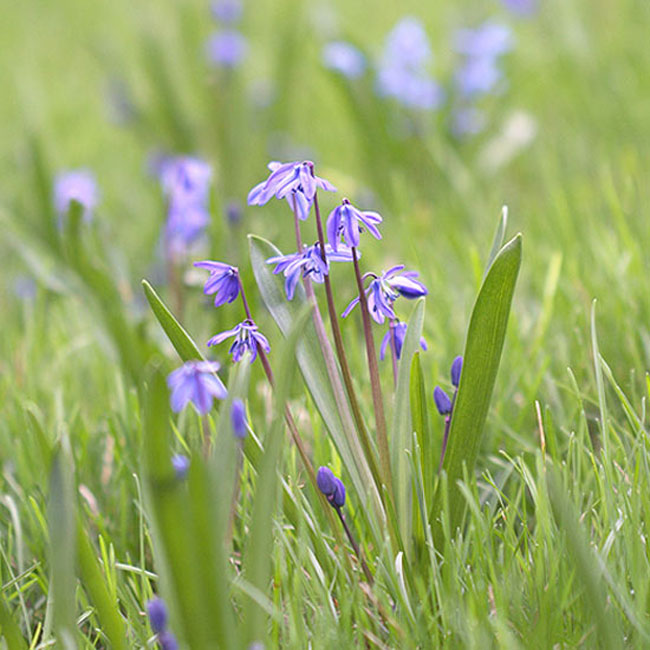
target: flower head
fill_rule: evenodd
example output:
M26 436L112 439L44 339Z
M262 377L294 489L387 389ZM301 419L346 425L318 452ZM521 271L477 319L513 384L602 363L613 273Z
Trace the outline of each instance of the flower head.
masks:
M317 470L317 484L320 490L326 497L329 502L333 507L338 508L343 507L345 503L346 493L345 487L340 479L333 474L329 468L322 466Z
M227 264L219 262L207 260L193 263L195 267L206 269L210 271L210 275L204 286L204 294L209 295L215 294L214 306L218 307L226 303L231 303L236 299L239 294L240 288L238 268Z
M344 240L349 247L358 247L360 242L360 232L366 229L377 239L383 238L375 225L382 222L382 218L378 213L370 211L362 211L353 206L348 199L343 199L342 203L331 212L327 221L327 233L329 242L333 250L337 252L340 239Z
M258 329L255 323L251 319L247 319L239 323L235 328L219 333L208 340L207 345L212 346L216 345L231 337L236 337L229 350L232 355L234 363L240 361L248 350L251 354L251 363L256 359L258 351L258 347L267 353L270 352L270 346L266 338Z
M274 161L267 166L272 171L268 178L254 187L248 194L248 205L262 205L268 202L274 196L279 199L286 198L293 209L292 201L301 202L297 208L298 215L305 220L316 193L317 188L333 192L337 189L324 179L314 175L313 170L314 166L311 161L281 163Z
M470 98L479 95L485 95L493 90L501 79L503 75L495 60L491 58L473 58L466 61L455 73L455 82L461 95L465 98Z
M174 471L177 479L181 480L185 479L189 470L190 464L190 459L186 456L182 454L175 454L171 460Z
M168 616L166 605L162 599L158 597L154 597L146 603L146 609L152 631L157 634L165 630L167 626Z
M407 323L396 321L391 321L389 328L382 340L380 351L380 358L383 362L385 358L386 350L391 341L394 336L395 353L398 360L400 359L404 341L407 330ZM423 351L427 351L427 344L424 338L420 337L420 345Z
M175 637L170 631L166 630L158 634L158 642L160 646L161 650L178 650L179 647Z
M433 395L435 404L438 411L441 415L447 415L451 413L452 409L452 402L450 398L444 390L440 386L435 386Z
M322 52L322 59L325 67L344 76L349 79L355 79L363 75L366 67L366 61L364 56L361 51L349 43L342 41L334 41L325 45Z
M465 28L457 30L455 36L455 50L464 55L473 58L495 58L504 54L512 48L512 33L508 25L487 21L475 29Z
M241 18L243 10L243 5L241 0L217 0L211 4L212 13L214 18L221 23L230 24L237 23Z
M460 378L463 364L463 356L457 356L452 363L450 372L452 385L457 388L458 388L460 382Z
M346 247L341 246L339 251L334 251L328 243L325 247L326 255L323 261L320 245L317 241L313 246L304 247L304 251L282 256L277 256L267 259L267 264L277 264L273 274L283 273L285 277L285 292L288 300L292 300L300 277L310 277L314 282L323 283L325 277L329 272L329 261L352 261L352 252Z
M405 265L396 265L372 281L366 290L368 305L370 314L377 323L382 324L386 318L397 320L396 314L393 309L393 304L400 295L409 299L414 299L428 294L428 290L417 278L419 273L412 271L403 271ZM355 297L350 303L341 316L345 318L359 301L359 297Z
M240 64L246 55L248 48L248 44L247 40L238 30L232 29L225 29L225 30L217 32L211 36L207 43L207 55L210 62L218 66L226 68L235 68Z
M247 422L245 406L241 399L237 398L233 400L231 408L231 422L234 435L238 438L241 439L245 438L247 433Z
M506 8L515 13L522 15L528 15L534 13L538 7L538 0L501 0L506 7Z
M54 202L55 208L61 219L68 211L70 203L74 200L83 205L83 217L85 221L89 221L92 217L92 213L98 202L99 198L97 186L94 175L90 171L82 169L63 172L57 175L54 186Z
M406 67L417 67L427 63L431 56L431 50L427 35L420 20L412 16L408 16L401 19L389 33L386 39L384 51L385 58L395 61Z
M171 404L173 412L180 412L190 401L201 415L206 415L212 407L214 399L224 399L227 395L227 391L223 383L216 373L220 367L220 363L213 361L188 361L167 376L167 383L172 392L171 397Z

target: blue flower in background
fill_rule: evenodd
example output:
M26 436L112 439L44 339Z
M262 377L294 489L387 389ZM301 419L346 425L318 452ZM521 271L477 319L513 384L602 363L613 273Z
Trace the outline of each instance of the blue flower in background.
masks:
M366 290L369 312L373 319L381 325L386 318L397 320L397 318L392 306L395 301L400 295L409 299L414 299L428 294L426 287L417 278L419 273L412 271L403 271L405 265L396 265L372 281ZM355 297L350 303L341 316L345 318L359 301L359 297Z
M60 218L59 225L62 218L68 211L71 201L76 201L83 206L83 217L85 221L90 221L94 210L99 200L99 195L95 177L89 170L79 169L59 173L56 177L54 184L54 206Z
M207 55L210 62L220 67L229 68L235 68L240 64L246 55L248 48L248 43L246 38L238 31L234 29L227 29L215 33L209 39L207 43Z
M328 218L326 227L329 242L333 250L337 252L340 239L344 240L349 247L358 247L360 242L360 233L365 227L378 241L383 237L375 225L382 222L382 218L378 213L370 211L361 211L352 205L347 199L343 199L342 203L331 212Z
M466 56L474 58L495 58L504 54L512 49L513 41L511 29L506 25L489 21L487 21L475 29L463 28L456 31L454 40L456 51Z
M339 508L343 507L345 503L346 493L345 487L341 480L333 474L329 468L322 466L317 470L317 484L320 490L326 497L332 507Z
M522 15L529 15L535 12L538 8L538 0L502 0L505 7L514 13Z
M431 49L426 32L420 20L412 16L408 16L401 19L389 33L386 38L384 50L384 58L388 61L392 61L404 67L417 68L428 63L431 57Z
M386 351L391 342L391 339L394 334L395 344L395 351L397 359L400 359L404 341L407 330L407 323L396 321L391 321L389 328L383 338L380 349L380 358L382 361L385 359ZM427 343L422 336L420 339L420 346L424 352L428 349Z
M463 137L469 135L475 135L479 133L485 128L487 120L484 112L475 107L470 106L455 110L452 115L451 130L453 134L458 137Z
M213 17L218 21L225 24L233 24L240 21L243 11L243 4L241 0L216 0L211 6Z
M152 631L156 633L162 632L167 627L168 615L166 606L164 602L161 598L155 597L147 602L146 607L147 613Z
M302 219L306 219L309 211L306 206L310 207L318 187L326 191L335 192L336 188L324 179L314 175L313 170L314 166L311 161L281 163L274 161L267 166L272 171L268 178L254 187L249 193L247 199L249 205L263 205L274 197L279 199L286 198L293 209L292 201L288 200L294 198L291 193L294 193L297 201L302 201L303 207L297 212Z
M357 48L351 44L343 41L332 41L324 46L322 53L322 59L325 67L344 76L349 79L355 79L361 77L365 71L366 67L366 59L362 52Z
M247 422L245 406L241 399L237 398L233 400L231 407L231 423L235 437L242 439L246 437L247 431Z
M158 642L160 646L161 650L178 650L179 646L177 640L170 631L166 630L158 634Z
M285 292L288 299L292 300L300 277L309 277L317 283L323 283L325 275L329 274L329 261L345 262L352 261L352 252L346 247L341 246L338 251L334 251L328 243L325 247L326 259L322 258L320 245L317 241L313 246L304 248L302 253L296 253L272 257L266 260L267 264L277 264L273 274L283 273L285 277Z
M171 460L175 475L178 480L183 480L186 478L189 471L190 463L190 459L186 456L182 454L175 454Z
M224 399L227 395L226 387L216 373L221 365L215 361L188 361L167 376L167 385L171 390L171 407L174 412L180 412L190 401L201 415L205 415L211 410L214 399Z
M214 306L218 307L226 303L231 303L239 296L240 286L238 268L224 263L206 260L193 263L195 267L206 269L210 271L210 275L204 286L204 294L209 295L215 294Z
M251 353L251 363L256 359L258 352L258 347L267 353L270 352L270 346L265 336L259 332L258 328L252 320L247 319L239 323L235 328L219 333L208 340L207 345L212 346L219 344L228 338L236 337L229 350L234 362L239 362L247 351Z

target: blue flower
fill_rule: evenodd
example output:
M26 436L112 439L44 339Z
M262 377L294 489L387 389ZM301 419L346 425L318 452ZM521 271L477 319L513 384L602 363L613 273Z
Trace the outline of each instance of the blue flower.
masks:
M412 271L403 271L405 265L397 265L385 272L379 277L375 277L366 290L369 312L377 323L382 324L386 318L393 319L397 318L392 306L394 302L400 295L409 299L414 299L428 294L426 287L417 278L419 273ZM345 318L359 301L359 297L355 297L350 303L341 316Z
M241 399L237 398L233 400L231 408L231 423L235 437L242 439L246 437L247 431L247 422L245 406Z
M251 363L256 359L258 351L258 347L266 352L270 352L270 346L265 336L259 332L258 328L252 320L247 319L239 323L235 328L219 333L208 340L207 345L212 346L219 344L228 338L236 337L229 350L232 355L234 363L240 361L248 350L251 354Z
M201 236L210 219L208 208L210 184L212 173L211 166L197 158L182 156L173 158L166 158L159 164L160 182L168 202L168 216L166 226L166 238L172 254L184 253L187 247Z
M344 240L349 247L358 247L360 242L360 233L365 228L378 240L383 237L375 225L382 222L382 218L378 213L370 211L361 211L352 205L349 200L344 198L341 204L334 209L329 215L326 228L329 242L333 250L337 252L340 239Z
M408 16L401 19L389 33L386 39L384 51L384 57L388 60L392 60L403 66L415 68L427 63L431 56L431 50L427 35L421 22L413 16Z
M506 8L515 13L522 15L528 15L534 13L538 7L538 0L501 0L506 7Z
M488 58L471 58L457 70L455 74L455 78L456 84L461 95L465 98L470 98L479 95L487 94L495 88L502 77L502 72L494 59Z
M243 3L239 0L217 0L211 4L212 15L216 20L226 24L230 24L237 23L241 18L243 11Z
M240 288L238 268L224 263L206 260L193 263L195 267L206 269L210 271L210 275L204 286L204 294L209 295L215 294L214 306L218 307L226 303L232 303L239 295Z
M167 608L163 600L158 597L154 597L146 603L146 609L152 631L157 634L165 630L167 626L168 618Z
M506 53L512 48L512 32L508 26L490 21L487 21L475 29L465 28L457 30L455 36L455 48L459 53L472 58L488 58L493 59Z
M224 399L227 395L227 391L223 383L216 373L221 365L214 361L188 361L167 376L167 383L172 392L171 397L171 404L173 412L180 412L190 401L201 415L207 414L212 407L213 399Z
M234 29L227 29L216 33L211 36L207 43L207 55L210 62L218 66L226 68L233 68L239 65L242 61L247 53L248 47L247 39L238 31Z
M391 321L389 328L383 338L380 349L380 358L383 362L385 358L387 348L391 342L392 334L394 332L395 344L395 351L397 359L400 359L407 328L407 323L396 321ZM420 346L424 352L428 349L425 339L421 336L420 341Z
M452 402L450 398L444 390L440 386L435 386L433 395L435 404L438 411L441 415L447 415L451 413L452 409Z
M346 247L342 247L336 253L328 243L325 248L326 260L322 259L320 245L317 241L313 246L304 248L302 253L297 252L292 254L272 257L266 260L267 264L277 264L273 274L283 273L285 277L285 292L288 300L292 300L300 277L310 277L314 282L323 283L325 275L329 274L329 261L339 261L343 262L352 260L352 252Z
M190 459L186 456L182 454L175 454L171 460L175 475L178 480L182 480L186 478L189 470L190 464Z
M317 472L317 484L321 492L324 494L331 505L336 508L341 508L345 505L346 491L344 485L341 480L334 475L328 467L320 466Z
M266 180L258 184L249 192L247 200L249 205L262 205L266 203L273 197L280 199L286 198L293 210L293 199L301 204L297 210L300 218L306 219L318 187L326 191L335 192L336 188L324 179L314 175L313 170L314 166L311 161L281 163L274 161L267 166L272 172Z
M85 221L90 221L92 217L92 213L98 202L99 198L98 190L94 175L90 171L82 169L63 172L57 175L54 185L54 206L61 219L68 211L70 203L74 200L83 205L83 217Z
M483 131L486 125L486 118L484 112L474 107L466 107L455 110L453 114L451 128L452 133L457 137L463 137L469 135L475 135Z
M452 385L458 389L463 363L463 356L457 356L452 363L450 372Z
M325 45L323 49L322 56L323 62L326 68L338 73L349 79L355 79L363 75L366 67L366 61L364 56L361 51L349 43L342 41L334 41Z
M171 632L166 630L158 634L157 640L160 646L161 650L178 650L179 647L175 637Z

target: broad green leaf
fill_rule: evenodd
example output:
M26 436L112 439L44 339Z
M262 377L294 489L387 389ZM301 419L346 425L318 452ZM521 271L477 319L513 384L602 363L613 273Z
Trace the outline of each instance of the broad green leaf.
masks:
M502 352L510 309L521 260L521 235L517 235L501 249L490 267L479 293L471 315L465 347L463 367L450 427L448 444L443 464L448 480L449 524L452 535L462 519L465 502L456 482L463 479L463 467L472 476L481 441ZM440 493L435 500L432 521L438 520L442 506ZM439 542L440 526L436 530L436 541Z
M412 493L412 482L409 473L409 465L407 454L411 451L413 430L410 407L409 390L411 365L413 357L418 348L422 334L425 309L425 298L420 298L417 302L409 319L398 368L398 377L396 389L390 438L391 444L391 461L394 480L395 509L397 513L401 539L408 545L411 539L412 511L410 500Z
M306 325L310 321L311 309L304 307L294 322L281 351L276 373L276 383L274 392L273 417L270 430L264 442L265 452L260 463L255 491L255 496L249 535L243 559L244 577L249 584L263 593L266 591L271 575L271 563L273 539L273 519L278 502L280 482L278 469L281 461L282 444L284 437L284 419L285 407L295 368L295 354L298 341ZM263 642L266 638L266 622L267 614L257 601L249 597L245 600L243 616L247 647L256 642Z
M308 320L303 328L296 349L296 357L306 385L321 416L328 430L357 493L363 500L369 500L379 509L380 521L384 518L381 506L381 501L370 469L357 438L350 439L346 434L339 415L335 397L327 373L323 356L313 323ZM273 274L271 267L265 262L269 258L282 253L269 242L256 236L249 235L251 261L257 284L264 302L283 334L287 335L306 301L304 290L301 285L297 286L293 301L287 300L284 291L282 277Z
M196 360L203 360L204 358L198 347L186 331L179 323L171 312L148 281L143 279L142 284L145 295L155 316L172 344L183 361Z

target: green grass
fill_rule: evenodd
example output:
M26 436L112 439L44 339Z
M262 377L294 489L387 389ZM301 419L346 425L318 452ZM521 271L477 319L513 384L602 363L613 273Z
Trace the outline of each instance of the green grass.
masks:
M441 115L420 126L427 137L394 138L395 111L374 101L370 87L353 92L321 68L318 55L329 23L317 2L259 0L247 7L243 28L253 43L247 64L230 81L204 66L201 47L212 26L203 3L6 3L13 20L0 21L0 85L11 90L0 104L0 315L0 632L7 647L153 647L144 604L156 592L171 606L171 628L186 648L243 647L260 637L267 647L488 648L642 648L650 643L648 414L650 351L648 116L650 91L649 4L635 0L546 0L539 15L526 21L510 17L496 1L483 14L471 3L376 3L336 3L340 33L373 54L400 15L414 12L428 26L441 79L452 72L451 29L491 14L511 23L518 43L505 64L509 88L489 103L488 133L460 145L444 134ZM342 196L377 207L384 217L382 242L364 240L362 266L376 271L402 261L419 271L428 289L422 330L430 348L402 367L395 406L390 362L380 364L391 441L400 440L393 450L398 479L395 508L346 425L318 357L301 349L311 326L297 304L278 316L282 296L250 265L248 232L268 240L287 253L294 246L291 219L284 201L246 210L240 227L227 226L224 207L263 178L267 160L300 157L305 151L341 192L321 197L325 215ZM210 247L199 255L238 263L255 317L270 340L278 390L271 392L259 365L232 371L224 349L206 349L207 337L240 319L237 304L214 310L190 276L178 328L140 284L147 277L166 305L172 305L156 249L165 209L157 182L145 172L148 156L157 149L200 153L215 166ZM252 432L241 451L232 442L226 405L202 422L191 409L171 417L163 377L195 348L222 361L231 393L246 396ZM502 204L510 206L506 238L523 233L523 256L500 362L479 344L490 339L472 316ZM468 453L447 456L449 474L436 479L443 426L430 397L435 383L449 389L448 366L465 345L472 317L475 368L464 381L451 431L468 440ZM58 170L82 165L95 171L103 197L91 227L72 216L60 235L50 205L51 178ZM347 485L346 518L375 579L372 586L282 425L284 394L312 465L328 464ZM341 322L362 415L374 437L374 415L359 313ZM523 113L535 122L535 138L501 166L486 163L485 150L514 115ZM128 87L136 116L121 125L110 119L105 88L116 80ZM339 313L354 295L354 281L346 264L331 272ZM179 452L193 456L187 484L170 479L169 455ZM25 300L14 295L14 282L25 273L36 277L36 296ZM242 464L231 539L225 538L236 470ZM250 96L271 83L277 99L266 107ZM214 455L202 461L202 430L214 434ZM479 366L499 369L491 396ZM282 340L301 317L303 338ZM306 241L314 241L313 217L302 232ZM483 408L487 409L482 438L477 435ZM399 313L409 319L414 306L409 303ZM169 342L156 317L166 320Z

